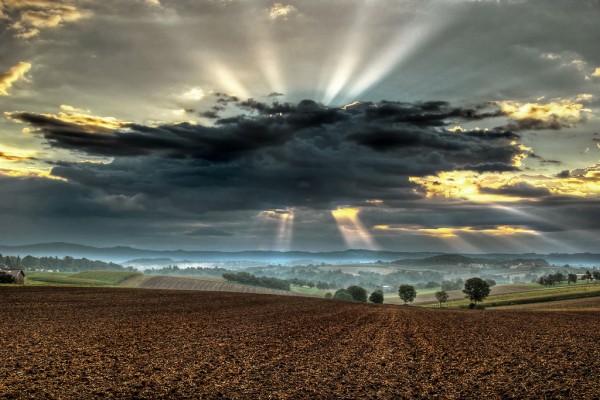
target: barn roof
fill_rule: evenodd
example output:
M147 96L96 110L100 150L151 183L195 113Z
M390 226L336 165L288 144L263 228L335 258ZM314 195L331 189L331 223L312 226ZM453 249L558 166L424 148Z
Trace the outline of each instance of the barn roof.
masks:
M17 277L19 274L23 274L21 275L25 276L25 274L23 270L19 269L0 269L0 272L3 272L10 275L14 277Z

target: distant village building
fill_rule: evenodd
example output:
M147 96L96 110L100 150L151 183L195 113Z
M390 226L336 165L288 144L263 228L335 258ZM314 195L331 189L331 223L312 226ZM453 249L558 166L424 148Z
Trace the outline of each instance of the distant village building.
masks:
M25 282L25 274L23 270L19 269L0 269L0 273L3 273L12 276L17 284L24 284Z

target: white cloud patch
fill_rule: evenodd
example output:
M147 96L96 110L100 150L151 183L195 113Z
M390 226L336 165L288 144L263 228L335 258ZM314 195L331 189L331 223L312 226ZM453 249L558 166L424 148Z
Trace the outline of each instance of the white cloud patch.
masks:
M280 3L276 3L269 9L269 19L274 20L279 19L283 19L285 20L291 15L298 11L294 6L290 5L284 5Z

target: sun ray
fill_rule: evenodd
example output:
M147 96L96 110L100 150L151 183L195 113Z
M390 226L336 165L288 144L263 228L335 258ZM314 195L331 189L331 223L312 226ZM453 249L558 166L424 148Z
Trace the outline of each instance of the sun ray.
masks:
M276 242L276 246L278 250L283 251L288 251L290 250L293 231L294 215L293 209L286 213L280 214L280 218Z
M366 67L360 75L353 80L353 84L347 92L343 102L345 103L360 97L369 89L386 77L394 70L408 60L410 56L426 43L434 37L450 22L451 18L446 14L441 18L432 18L432 13L420 13L415 15L413 21L398 28L397 32L389 41L373 58L372 62Z
M221 86L230 94L240 97L244 99L251 97L249 92L247 88L246 88L229 68L220 62L216 61L213 61L210 69L213 73Z
M287 209L278 209L266 210L260 213L261 220L271 224L276 223L276 229L272 247L279 251L290 251L293 234L294 216L295 211L292 207Z
M349 248L362 248L363 245L370 250L376 250L378 247L370 234L358 217L359 209L347 207L345 208L340 208L331 211L332 215L337 223L338 228L348 247Z
M344 47L342 54L337 58L338 62L332 73L322 99L322 103L329 104L333 101L350 79L364 54L367 41L366 36L367 30L365 26L373 9L371 2L366 1L358 7L355 22L346 36Z
M265 43L257 47L257 57L264 76L267 81L270 88L270 92L285 93L286 89L283 78L277 53L272 42L270 44L265 38Z

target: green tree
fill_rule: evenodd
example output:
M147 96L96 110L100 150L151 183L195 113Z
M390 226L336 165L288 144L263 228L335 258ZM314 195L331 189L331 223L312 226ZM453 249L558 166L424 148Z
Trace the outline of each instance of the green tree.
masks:
M439 302L440 306L440 308L442 307L442 303L444 303L448 301L449 296L447 292L443 290L435 292L435 297L438 302Z
M376 304L382 304L384 300L384 295L382 291L380 290L375 290L369 297L369 301Z
M322 290L326 290L329 289L329 284L325 282L319 281L318 281L316 285L317 288Z
M417 294L415 289L414 286L408 285L400 285L399 288L399 297L404 301L405 305L410 302L414 301L414 298L415 300Z
M592 279L592 275L590 271L588 270L587 269L584 276L588 284Z
M551 276L555 283L561 283L565 280L565 276L562 273L558 272L552 275Z
M592 272L593 279L596 281L600 281L600 271L596 271Z
M567 277L568 284L575 283L577 282L577 275L573 273L569 273Z
M463 292L470 301L474 303L481 302L488 296L490 292L490 288L488 283L480 278L475 277L469 279L465 282Z
M359 286L354 285L347 287L347 290L350 294L352 297L354 301L362 302L366 302L367 300L367 293L365 289Z
M554 286L556 282L553 275L549 275L547 276L543 276L538 279L538 283L544 286Z
M348 290L344 289L340 289L335 292L335 293L333 297L333 300L344 301L352 301L354 300L352 296Z
M332 299L332 294L329 292L327 292L324 296L325 299Z

